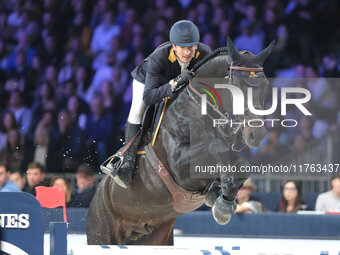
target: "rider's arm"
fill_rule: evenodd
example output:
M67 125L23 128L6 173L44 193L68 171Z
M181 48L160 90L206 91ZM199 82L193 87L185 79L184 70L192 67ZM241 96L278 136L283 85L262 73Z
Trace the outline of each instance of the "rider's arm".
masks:
M166 99L170 99L174 97L171 84L169 82L165 82L163 76L162 78L162 73L164 76L164 71L162 68L162 63L160 63L154 59L151 58L148 63L148 66L146 74L145 83L145 87L143 97L145 104L149 105L158 103Z

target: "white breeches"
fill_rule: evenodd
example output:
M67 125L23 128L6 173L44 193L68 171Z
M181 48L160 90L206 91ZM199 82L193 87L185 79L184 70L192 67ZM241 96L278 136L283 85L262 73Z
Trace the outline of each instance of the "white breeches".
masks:
M144 90L145 85L142 83L134 79L133 82L133 93L132 102L128 118L128 122L132 124L140 124L145 110L146 106L143 100L143 96Z

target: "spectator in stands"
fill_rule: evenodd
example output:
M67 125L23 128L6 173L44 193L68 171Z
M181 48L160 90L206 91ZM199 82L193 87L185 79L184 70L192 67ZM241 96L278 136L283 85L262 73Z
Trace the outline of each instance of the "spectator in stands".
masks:
M238 205L237 203L236 213L261 213L265 211L266 211L261 202L255 200L251 197L251 193L255 191L257 189L256 185L252 182L251 178L248 178L244 183L240 190L238 192L237 197Z
M10 176L10 180L16 184L22 192L23 191L28 190L28 185L25 177L23 171L19 169L14 169L16 170L12 170Z
M86 98L86 94L89 88L90 84L90 80L91 74L88 69L84 66L80 66L76 69L75 74L75 82L77 86L77 96L83 99L84 101Z
M34 143L35 147L34 150L33 161L41 163L44 166L50 168L49 166L54 164L53 160L51 157L49 149L50 141L50 133L53 129L55 125L55 116L54 112L50 111L46 111L43 115L41 119L36 127L34 137Z
M28 134L29 130L30 132L32 118L31 111L28 107L24 105L23 94L18 91L19 90L14 90L11 94L10 96L9 103L10 108L8 109L14 114L17 124L18 124L20 133L24 135L24 136Z
M308 207L303 200L302 195L302 183L298 181L288 181L284 184L283 189L283 195L280 201L279 206L279 212L283 212L294 213L300 210L308 210Z
M72 125L76 126L80 126L78 127L83 130L85 128L86 114L88 111L88 105L77 96L71 96L68 100L67 105L67 109L70 114L71 118Z
M333 174L331 181L332 188L331 190L321 194L317 197L315 209L316 211L320 211L327 212L334 211L339 212L340 210L340 173L338 172Z
M7 145L5 149L0 152L0 162L4 163L5 164L11 169L21 169L23 166L25 158L25 152L24 143L22 142L22 138L19 132L15 129L11 129L8 133L7 141Z
M89 207L91 201L95 193L96 189L95 183L96 179L93 172L92 168L88 165L82 164L78 167L76 178L76 186L73 191L72 193L71 200L68 205L70 207Z
M0 164L0 192L17 192L21 191L19 187L13 182L10 179L10 171L4 164Z
M120 28L119 26L114 24L114 14L112 10L108 9L107 9L104 14L102 18L102 22L95 28L92 39L91 44L91 48L94 54L97 55L101 52L104 51L110 50L110 42L112 38L119 35L120 33Z
M257 54L262 50L263 46L263 38L260 33L256 33L254 32L254 28L248 19L243 19L240 24L241 35L235 38L235 47L239 49L246 50L247 50L255 54Z
M113 136L115 133L115 125L114 116L110 111L105 111L103 97L100 93L96 93L90 103L90 112L91 113L87 114L85 131L85 136L87 139L86 146L89 151L92 158L89 163L104 162L108 154L107 151L108 149L112 149L117 146L111 141L114 141Z
M55 172L75 172L77 167L81 160L82 154L83 156L84 142L85 140L83 131L76 125L73 124L70 113L66 110L60 110L58 117L58 128L57 128L51 132L51 149L50 153L54 163L53 170Z
M258 154L256 154L255 159L255 163L262 163L266 164L267 163L271 163L278 159L281 156L287 153L288 152L288 148L284 145L280 143L280 132L278 129L274 128L268 131L267 136L267 142L261 148Z
M36 127L37 122L41 119L44 113L44 112L49 109L44 109L45 106L49 105L50 102L54 100L54 89L52 85L48 81L44 81L38 86L36 90L34 102L31 107L33 118L33 125L35 125Z
M47 180L45 180L46 175L44 166L37 162L33 162L29 164L27 168L27 177L28 189L23 191L30 193L34 196L36 196L36 192L35 187L40 186L49 186Z
M69 202L70 202L72 193L72 189L70 181L64 176L60 175L57 175L52 178L50 183L50 187L52 187L60 185L64 186L65 197L65 201L67 207Z
M13 113L9 111L6 111L3 115L1 119L0 128L0 152L7 147L8 134L11 129L17 129L17 126L15 118Z

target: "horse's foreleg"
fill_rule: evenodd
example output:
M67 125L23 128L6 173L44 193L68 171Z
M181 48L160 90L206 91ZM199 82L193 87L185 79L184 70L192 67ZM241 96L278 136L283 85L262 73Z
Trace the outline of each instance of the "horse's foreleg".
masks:
M236 207L236 203L235 199L238 191L242 186L245 180L248 178L249 174L245 173L241 173L239 170L241 166L245 166L250 164L246 160L239 156L236 152L231 152L231 164L236 167L238 173L234 176L229 176L225 174L221 174L221 188L222 196L218 197L213 207L213 215L217 223L223 225L228 223L231 217L235 213Z

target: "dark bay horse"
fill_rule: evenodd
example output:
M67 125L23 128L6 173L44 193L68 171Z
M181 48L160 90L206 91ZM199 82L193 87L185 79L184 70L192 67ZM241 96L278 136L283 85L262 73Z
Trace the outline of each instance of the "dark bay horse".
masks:
M195 76L190 85L181 89L174 100L169 101L154 146L148 145L143 148L147 153L138 157L132 185L126 189L122 188L108 175L103 178L92 201L88 212L87 225L87 232L88 244L123 245L169 245L173 244L173 225L175 220L179 215L196 209L206 201L206 205L213 206L214 219L221 224L226 224L235 210L235 198L237 191L242 185L247 176L235 177L221 175L217 176L204 176L200 178L192 178L191 171L193 164L204 164L208 161L224 164L236 164L238 154L232 151L232 144L237 132L241 132L245 144L251 147L257 147L267 132L264 127L251 127L247 125L237 131L232 128L223 128L219 131L212 131L212 118L222 115L230 121L234 103L231 93L227 89L215 88L221 104L217 111L212 97L207 99L207 115L203 117L202 112L200 87L209 82L210 78L217 78L215 84L219 83L223 84L231 83L241 89L246 96L248 87L253 87L253 103L255 108L262 108L264 104L264 97L268 82L263 73L262 66L273 47L273 43L256 56L246 51L243 55L238 52L228 37L228 46L215 51L198 65L194 67ZM238 121L261 117L253 115L246 106L244 115L236 116Z

